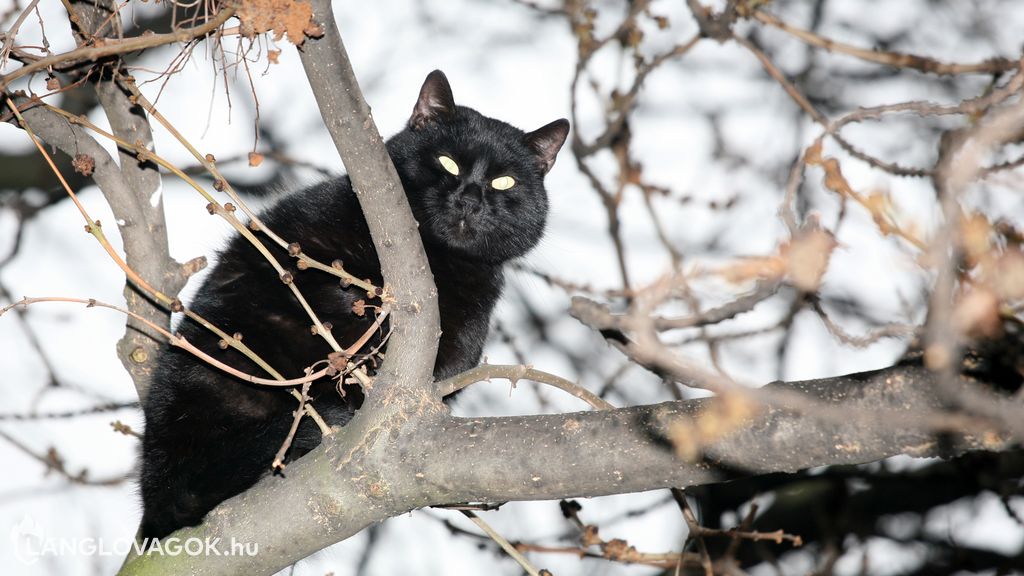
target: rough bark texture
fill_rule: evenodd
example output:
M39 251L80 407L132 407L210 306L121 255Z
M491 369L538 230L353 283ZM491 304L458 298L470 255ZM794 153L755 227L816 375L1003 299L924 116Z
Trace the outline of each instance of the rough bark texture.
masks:
M414 424L390 420L382 429L389 440L365 450L345 448L360 440L347 427L317 450L288 467L288 478L271 477L214 510L202 526L177 533L179 537L219 538L261 543L257 557L143 557L130 564L123 574L270 574L328 545L353 535L369 525L423 506L461 502L496 502L593 496L697 485L774 472L789 472L822 465L864 463L900 454L920 457L957 455L974 450L1002 450L1010 443L1001 434L937 434L920 428L913 412L941 407L932 372L919 367L903 366L833 378L771 385L856 414L872 414L868 421L852 416L847 422L820 418L781 408L769 408L722 439L703 446L703 457L693 463L679 459L667 438L673 422L695 418L712 400L681 401L613 410L537 416L465 419L442 415L420 419Z
M69 125L57 116L48 122L42 137L71 156L86 154L96 159L96 181L114 213L122 240L126 264L160 291L173 296L183 286L186 279L179 265L170 257L162 202L160 176L154 164L139 161L135 154L119 149L117 164L82 127ZM133 105L109 74L103 74L93 86L115 136L152 150L153 142L149 125L141 108ZM117 345L118 356L132 378L141 399L145 398L161 339L140 321L130 318L126 321L126 332ZM116 37L121 28L119 15L113 2L72 2L81 29L77 32L85 38L95 35ZM129 310L160 326L170 326L170 313L127 282L123 293ZM37 116L46 112L34 109L30 114ZM26 118L35 127L37 123L26 114ZM66 131L58 128L60 124L66 124ZM117 68L119 60L110 65Z
M133 196L124 203L110 202L118 221L118 227L124 243L127 264L165 294L175 296L187 280L169 253L160 176L154 164L139 162L137 156L119 149L119 161L123 177ZM115 135L129 142L140 143L150 150L154 148L149 124L141 108L130 103L128 97L114 81L103 81L96 85L97 95ZM154 334L139 321L129 318L125 334L117 345L118 355L140 392L140 399L144 399L159 347L164 339ZM147 298L140 290L126 283L124 294L128 309L159 325L169 326L169 311Z
M401 352L390 356L374 388L379 395L392 394L391 389L418 389L429 397L431 373L436 353L439 330L436 290L415 221L402 188L400 180L373 120L370 108L363 97L343 44L328 0L313 0L314 19L324 32L321 38L307 38L300 48L300 56L327 127L338 149L365 215L380 261L383 277L395 304L390 319L392 334L388 349Z
M174 294L185 282L180 266L168 255L167 237L163 221L162 202L154 207L125 174L114 160L82 126L70 124L64 117L39 107L24 111L23 115L32 129L41 139L72 157L81 153L90 157L96 162L92 179L99 187L108 201L117 220L127 264L156 287L168 294ZM159 336L150 333L131 320L127 323L126 334L118 344L118 355L131 375L141 399L145 397L157 349L160 345ZM125 292L128 309L160 325L169 326L169 312L159 307L143 296L133 287L126 285ZM116 123L113 113L111 123Z

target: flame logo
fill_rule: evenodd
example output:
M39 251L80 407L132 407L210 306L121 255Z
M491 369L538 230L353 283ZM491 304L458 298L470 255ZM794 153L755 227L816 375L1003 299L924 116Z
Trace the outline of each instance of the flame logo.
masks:
M14 546L15 555L22 563L31 565L38 561L44 539L42 526L30 516L26 514L19 523L14 525L10 531L10 538Z

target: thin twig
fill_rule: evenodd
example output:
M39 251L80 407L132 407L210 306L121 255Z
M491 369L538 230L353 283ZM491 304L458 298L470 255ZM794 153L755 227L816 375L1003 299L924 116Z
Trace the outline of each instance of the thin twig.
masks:
M234 15L235 8L228 6L218 11L212 19L197 27L160 34L147 34L122 40L108 39L100 46L87 46L41 59L0 77L0 91L4 90L15 80L31 73L63 63L93 60L178 42L185 42L212 32Z
M541 576L541 572L520 552L502 536L471 510L460 510L461 513L472 521L492 539L531 576Z
M288 450L290 448L302 419L306 412L307 404L310 400L308 393L312 382L306 381L302 386L300 393L301 394L299 405L293 413L293 420L290 429L282 443L272 462L271 468L275 470L283 470L285 467L284 460ZM311 371L307 368L307 377Z
M0 414L0 421L22 421L64 419L72 419L78 417L130 409L137 409L141 406L137 400L130 402L118 402L99 404L85 408L56 412L1 413Z
M974 64L945 63L932 58L915 55L865 49L826 38L818 34L797 27L784 22L762 10L756 10L753 15L756 20L775 27L788 33L809 45L825 49L826 51L846 54L870 62L901 68L908 68L927 73L942 75L971 74L994 74L1019 68L1019 63L1015 60L995 57Z
M119 476L98 480L92 480L87 477L88 470L84 469L75 475L68 471L63 460L56 450L52 448L48 451L46 456L38 454L21 441L0 429L0 437L23 453L43 464L48 470L53 471L70 481L76 484L92 486L114 486L122 484L132 477L131 472Z
M521 379L529 380L549 385L562 390L586 402L596 409L602 410L615 408L610 403L575 383L564 378L535 369L531 366L517 365L496 365L484 364L437 383L438 393L443 397L474 383L482 381L489 381L493 378L505 379L510 380L513 386Z

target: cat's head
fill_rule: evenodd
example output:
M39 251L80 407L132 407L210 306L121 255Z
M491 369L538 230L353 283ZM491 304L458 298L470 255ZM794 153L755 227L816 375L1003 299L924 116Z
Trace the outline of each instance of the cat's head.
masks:
M425 80L407 128L388 143L425 243L451 250L467 258L497 263L521 256L537 244L543 233L548 210L548 201L543 181L568 133L568 120L560 119L528 133L501 121L486 117L471 108L455 105L449 83L441 71L433 71Z

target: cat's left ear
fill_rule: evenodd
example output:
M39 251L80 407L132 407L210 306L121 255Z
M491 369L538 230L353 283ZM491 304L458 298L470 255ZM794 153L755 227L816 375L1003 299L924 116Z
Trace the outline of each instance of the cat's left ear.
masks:
M556 156L566 139L569 131L569 122L565 119L559 119L525 135L523 140L535 153L545 175L553 166Z
M409 122L410 127L415 130L419 130L431 122L443 117L452 115L455 111L455 105L451 89L446 76L439 70L434 70L426 78L421 88L420 94Z

